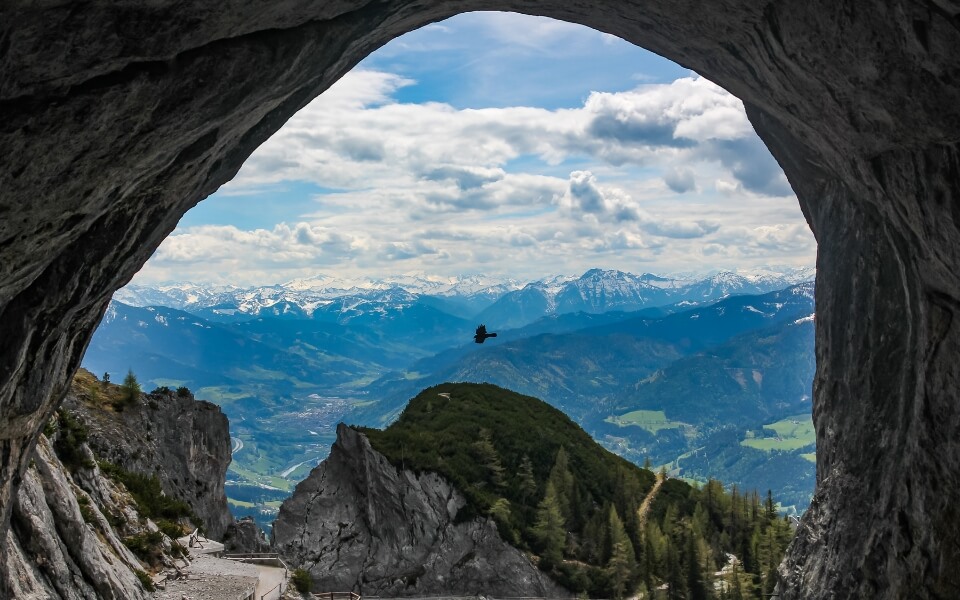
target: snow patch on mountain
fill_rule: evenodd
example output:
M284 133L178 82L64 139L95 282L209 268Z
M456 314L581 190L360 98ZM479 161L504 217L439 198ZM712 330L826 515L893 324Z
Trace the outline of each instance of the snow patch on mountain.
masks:
M241 319L265 316L281 318L314 318L318 314L339 313L341 322L363 314L384 314L407 309L425 297L470 304L474 315L495 315L520 310L523 314L515 325L548 315L575 312L603 313L612 310L628 311L680 302L695 304L714 301L734 295L764 293L802 282L810 282L793 293L813 295L813 268L763 269L715 272L705 275L684 274L662 275L647 273L636 275L628 272L595 268L580 276L550 275L533 282L476 274L446 277L416 272L377 278L344 278L321 274L280 284L245 288L233 286L208 286L192 283L178 283L155 286L129 285L116 292L114 299L132 306L164 306L202 315L206 318ZM116 316L108 311L104 318L108 322Z

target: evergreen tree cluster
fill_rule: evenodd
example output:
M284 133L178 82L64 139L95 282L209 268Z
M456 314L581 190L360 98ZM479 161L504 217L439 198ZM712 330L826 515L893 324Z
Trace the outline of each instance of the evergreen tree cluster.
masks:
M727 490L715 480L699 489L679 480L665 479L656 486L657 476L605 450L568 417L542 401L487 384L443 384L422 391L391 426L384 430L359 428L393 465L418 472L431 471L445 476L465 495L468 505L457 514L462 521L480 515L494 518L504 539L529 554L539 567L571 591L595 597L622 598L640 593L649 598L733 599L762 598L775 584L775 571L793 534L788 522L778 516L773 498ZM644 507L644 500L656 487L656 494Z

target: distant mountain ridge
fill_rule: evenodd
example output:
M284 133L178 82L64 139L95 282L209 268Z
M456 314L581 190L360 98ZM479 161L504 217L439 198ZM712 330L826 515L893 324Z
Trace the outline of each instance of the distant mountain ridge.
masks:
M386 417L391 413L385 408L393 404L395 412L419 389L446 381L487 382L509 387L518 392L541 397L578 419L596 409L596 403L613 398L627 387L681 358L721 344L737 336L778 326L809 317L814 311L814 283L805 283L761 295L731 297L716 303L663 315L646 314L650 309L641 312L606 313L602 318L583 313L566 317L573 323L582 323L539 333L532 327L511 331L482 348L469 344L414 362L407 370L387 374L367 388L381 399L376 408Z
M367 312L380 312L412 305L418 300L459 318L475 319L502 327L521 327L547 315L580 312L599 314L615 310L631 311L685 301L708 302L739 294L761 294L813 279L816 272L811 268L716 273L705 276L664 276L647 273L639 275L617 270L590 269L579 277L556 275L529 282L479 275L440 277L420 274L385 277L381 279L344 279L323 275L291 281L283 284L247 288L182 283L156 286L130 285L116 292L114 299L133 307L164 306L181 310L212 320L231 321L265 317L328 319L330 314L338 314L337 322L344 323L348 312L354 317Z
M669 463L671 472L701 478L720 474L734 483L779 489L788 505L806 506L812 486L812 449L802 437L767 440L766 426L808 411L813 359L814 272L810 269L670 276L592 269L578 277L554 276L527 283L480 277L444 279L423 276L345 281L323 276L260 288L183 284L153 288L132 286L118 292L88 348L83 364L95 372L124 373L130 367L149 386L187 386L222 406L230 416L239 452L231 466L232 477L244 487L236 501L274 503L327 452L337 422L387 425L418 390L445 381L488 382L541 398L567 412L608 448L637 462ZM501 334L481 346L471 341L478 322ZM123 297L133 302L168 303L181 308L124 305Z

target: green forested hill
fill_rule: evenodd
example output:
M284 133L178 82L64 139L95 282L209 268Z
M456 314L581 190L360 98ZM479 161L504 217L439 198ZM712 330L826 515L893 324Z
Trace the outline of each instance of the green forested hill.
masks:
M716 480L699 489L678 480L664 479L603 449L573 421L545 402L488 384L442 384L425 390L412 400L396 422L384 430L361 428L373 446L399 468L438 472L460 488L469 502L459 518L482 514L494 517L504 538L532 555L541 567L569 589L596 597L624 597L667 584L673 598L712 598L715 593L713 573L725 565L727 553L735 554L743 562L721 579L732 597L750 598L772 589L771 569L778 563L791 536L790 526L776 515L772 497L762 503L758 494L727 493Z

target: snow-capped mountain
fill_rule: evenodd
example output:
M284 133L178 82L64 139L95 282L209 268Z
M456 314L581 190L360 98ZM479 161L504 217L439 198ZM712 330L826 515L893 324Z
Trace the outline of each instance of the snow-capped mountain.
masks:
M461 318L477 319L501 327L520 327L547 315L580 312L598 314L611 311L628 311L683 302L711 302L734 295L765 293L814 278L814 269L769 269L739 272L720 272L704 276L643 274L639 275L617 270L590 269L581 276L554 275L530 282L479 275L444 277L415 273L379 278L339 278L321 274L276 285L242 288L230 286L206 286L189 283L154 286L130 285L118 291L113 298L131 306L165 306L182 310L216 321L235 321L261 317L294 319L317 318L330 319L334 313L340 322L368 313L381 316L420 303Z
M633 311L645 308L680 303L700 304L713 302L732 296L750 294L761 294L781 289L800 282L812 281L815 274L812 270L792 271L779 275L772 271L744 273L722 272L706 276L661 276L648 273L637 275L616 270L591 269L578 278L552 279L550 286L543 282L534 282L517 291L507 293L479 315L477 319L504 327L520 327L547 315L580 312L599 314L612 311Z

